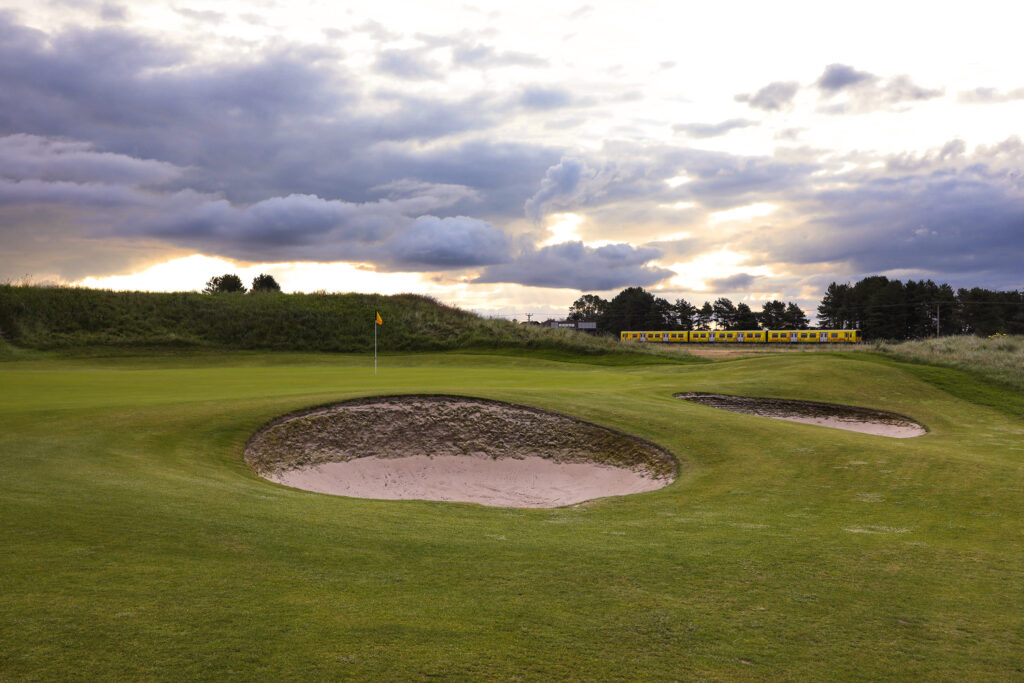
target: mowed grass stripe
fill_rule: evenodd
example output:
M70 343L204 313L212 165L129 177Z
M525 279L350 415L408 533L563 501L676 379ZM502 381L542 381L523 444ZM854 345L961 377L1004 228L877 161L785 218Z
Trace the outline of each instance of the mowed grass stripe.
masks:
M582 679L711 677L1012 678L1020 664L1023 561L1019 552L1024 424L1005 414L957 398L895 366L817 354L689 366L598 367L475 356L418 356L373 376L361 359L333 356L225 356L189 370L181 359L11 362L0 373L0 559L5 586L0 603L0 670L5 678L80 679L233 677ZM403 392L467 394L524 403L577 416L653 440L677 454L684 463L679 481L661 491L552 510L515 510L446 503L363 501L290 490L258 479L241 462L241 446L270 417L301 407L359 395ZM717 411L671 398L674 391L713 391L868 405L910 415L932 430L918 439L894 440Z

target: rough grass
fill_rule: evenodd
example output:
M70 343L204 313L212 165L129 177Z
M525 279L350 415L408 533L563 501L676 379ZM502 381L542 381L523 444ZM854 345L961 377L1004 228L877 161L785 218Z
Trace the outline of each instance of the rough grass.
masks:
M104 349L109 352L137 353L140 348L167 351L194 349L230 349L347 352L365 352L373 350L375 328L379 351L496 350L504 349L576 359L609 357L605 361L689 362L695 359L649 346L622 343L609 337L596 337L566 329L548 329L496 319L487 319L414 293L391 296L356 294L225 294L124 292L64 287L43 287L0 284L0 338L24 348L82 353L82 349ZM375 312L380 312L384 325L374 324Z
M976 385L996 398L1020 395L955 369L877 360L875 354L789 354L717 363L612 367L466 354L393 354L375 377L364 355L215 353L188 356L12 359L0 369L0 678L11 680L680 680L1016 680L1022 676L1024 577L1024 421L937 388L942 377L966 397ZM358 500L297 491L259 479L242 459L244 444L259 427L278 414L356 397L399 393L473 395L548 409L654 441L685 462L679 480L658 491L556 509L532 510L434 502ZM726 412L672 398L684 391L769 396L874 407L907 415L930 427L925 437L898 440Z
M951 336L925 340L897 343L881 342L874 345L874 349L901 360L939 365L967 370L1024 390L1024 335L1003 335L987 338L972 336Z

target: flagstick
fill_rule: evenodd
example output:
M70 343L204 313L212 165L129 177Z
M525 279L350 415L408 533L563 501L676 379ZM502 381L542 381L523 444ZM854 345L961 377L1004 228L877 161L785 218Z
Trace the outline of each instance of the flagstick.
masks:
M376 318L373 324L374 330L374 374L376 377L377 371L377 327Z

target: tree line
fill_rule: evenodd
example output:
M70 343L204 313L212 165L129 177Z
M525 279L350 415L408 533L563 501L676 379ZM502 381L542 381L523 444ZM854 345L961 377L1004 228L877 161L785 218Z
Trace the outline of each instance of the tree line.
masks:
M1024 292L987 290L982 288L958 289L928 280L902 282L882 276L869 276L853 284L830 283L817 309L818 327L825 329L860 329L864 339L915 339L937 335L974 334L986 336L997 333L1024 334ZM698 307L683 299L672 302L637 287L630 287L608 300L593 294L584 294L569 309L568 320L597 322L598 331L617 335L624 330L705 330L808 329L809 318L795 302L765 301L757 312L747 304L722 297Z
M683 299L677 299L674 303L656 296L640 287L631 287L623 290L609 301L592 294L586 294L575 301L569 309L568 320L597 322L598 331L617 335L624 330L707 330L713 328L727 330L781 329L808 329L808 317L796 303L773 300L764 303L760 311L753 311L748 304L742 302L735 304L728 298L718 298L713 303L706 300L700 308Z
M824 328L860 328L865 339L913 339L938 335L971 334L986 336L998 333L1024 334L1024 291L995 291L977 287L954 289L949 285L926 280L901 282L881 276L870 276L852 284L830 283L817 310L819 325Z

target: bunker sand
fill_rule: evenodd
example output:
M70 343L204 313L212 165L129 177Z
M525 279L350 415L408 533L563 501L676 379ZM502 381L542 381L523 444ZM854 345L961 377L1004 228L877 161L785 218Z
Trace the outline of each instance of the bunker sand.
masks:
M270 480L300 489L344 496L379 499L409 499L468 502L507 507L557 507L597 498L655 490L665 485L664 481L641 473L622 468L581 463L557 463L539 456L494 459L475 456L432 456L419 455L396 458L367 457L286 471L267 476Z
M678 473L678 461L656 445L591 423L525 406L473 398L446 396L396 396L361 399L296 413L271 422L250 440L244 456L263 478L290 486L323 493L365 498L457 501L509 507L555 507L603 497L651 491L669 484Z
M888 412L853 406L794 400L737 396L708 393L682 393L674 395L678 398L708 406L741 413L810 424L894 438L909 438L923 435L928 431L921 425L906 417Z

